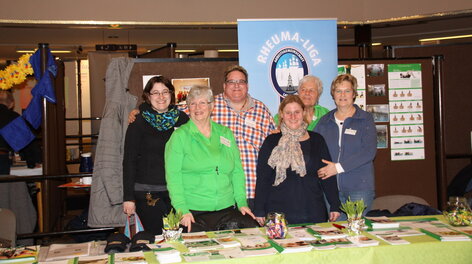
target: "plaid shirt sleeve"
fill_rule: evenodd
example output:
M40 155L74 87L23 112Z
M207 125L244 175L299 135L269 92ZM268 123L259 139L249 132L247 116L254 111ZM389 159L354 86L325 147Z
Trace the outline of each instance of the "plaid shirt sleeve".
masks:
M240 151L241 159L246 178L246 192L247 198L253 199L255 197L256 177L256 169L258 154L260 148L264 140L275 128L274 120L267 107L260 101L254 99L254 106L249 109L245 112L236 112L231 109L226 102L221 93L215 97L215 106L212 115L212 119L216 122L230 128L233 132Z

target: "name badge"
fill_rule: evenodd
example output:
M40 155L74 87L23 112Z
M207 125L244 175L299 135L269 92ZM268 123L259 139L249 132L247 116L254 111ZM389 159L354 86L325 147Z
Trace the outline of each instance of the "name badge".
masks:
M349 128L345 130L345 134L352 135L356 135L357 130L354 130Z
M248 118L246 118L245 121L245 125L250 126L248 127L256 128L257 124L256 126L256 121Z
M220 136L220 143L228 147L231 147L231 143L230 140L222 136Z

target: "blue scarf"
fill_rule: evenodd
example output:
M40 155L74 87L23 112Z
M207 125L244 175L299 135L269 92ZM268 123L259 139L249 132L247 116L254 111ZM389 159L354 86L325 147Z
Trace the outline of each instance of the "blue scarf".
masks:
M163 113L159 113L152 109L152 108L148 103L143 103L141 111L143 118L153 127L159 131L166 131L174 127L180 115L180 111L174 106L169 107L168 111Z

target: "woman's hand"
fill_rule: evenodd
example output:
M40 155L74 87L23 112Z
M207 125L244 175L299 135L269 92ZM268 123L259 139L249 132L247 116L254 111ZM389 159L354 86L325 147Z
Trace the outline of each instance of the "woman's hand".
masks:
M191 232L191 224L194 223L195 223L194 217L193 217L192 213L188 213L183 215L181 220L180 223L182 225L186 227L187 227L187 232Z
M265 224L265 217L256 217L256 221L258 222L260 226L264 226Z
M246 215L247 214L253 218L253 219L257 219L256 218L249 207L242 207L239 209L242 215Z
M133 109L130 113L128 117L128 122L129 124L133 123L136 119L136 115L137 115L141 112L137 109Z
M125 201L123 204L123 209L124 213L128 215L129 216L133 214L135 214L136 210L135 202L131 201Z
M334 222L340 217L340 213L338 212L330 212L329 215L329 220L330 222Z
M328 178L337 174L337 172L336 167L334 162L329 161L322 159L322 162L326 164L328 164L324 167L323 167L317 171L318 177L324 180Z

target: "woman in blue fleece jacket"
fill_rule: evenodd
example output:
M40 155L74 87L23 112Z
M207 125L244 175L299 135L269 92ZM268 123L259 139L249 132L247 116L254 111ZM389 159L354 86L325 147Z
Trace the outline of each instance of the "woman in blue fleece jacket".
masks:
M318 176L322 179L326 179L333 176L337 176L339 190L340 200L343 204L350 197L352 201L363 199L367 207L364 214L370 209L375 195L375 185L373 161L376 154L376 132L374 120L371 114L359 108L354 102L357 95L357 81L355 77L349 74L344 74L339 76L332 82L331 89L331 94L337 107L321 118L315 130L324 137L331 155L333 162L329 161L322 161L327 165L318 170ZM346 220L344 213L339 220Z

